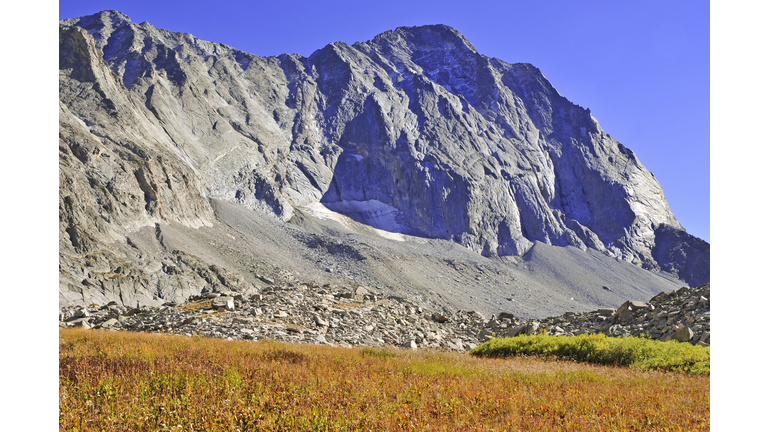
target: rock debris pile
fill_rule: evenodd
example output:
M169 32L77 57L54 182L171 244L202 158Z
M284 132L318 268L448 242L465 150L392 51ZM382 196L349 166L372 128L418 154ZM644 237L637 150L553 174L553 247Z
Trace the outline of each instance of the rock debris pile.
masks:
M675 292L658 294L648 302L628 301L617 309L606 309L585 313L571 313L539 320L519 320L505 312L487 319L475 311L430 312L406 299L395 297L381 298L365 286L357 286L351 290L302 284L297 286L270 287L257 294L248 296L235 292L214 292L192 297L182 305L167 303L159 307L144 306L133 308L111 302L105 306L65 307L60 310L60 326L153 332L244 340L272 339L288 342L326 344L340 346L362 346L418 348L464 352L494 337L534 334L544 331L553 335L575 335L587 333L604 333L610 336L646 335L655 339L674 340L709 345L709 283L694 289L684 287Z
M676 291L668 293L659 293L648 302L636 301L627 301L617 309L607 308L585 313L568 312L563 315L540 320L516 321L514 325L508 320L491 320L486 326L484 337L490 332L497 336L514 336L525 333L530 334L537 333L543 329L550 335L565 335L569 336L587 333L602 333L613 337L641 336L664 341L671 340L709 346L710 340L710 285L706 284L695 288L683 287Z
M300 285L293 287L270 287L257 294L249 296L234 292L211 293L191 298L182 305L167 303L160 307L145 306L134 308L123 306L113 302L105 306L72 307L62 308L60 318L63 326L156 332L247 340L273 339L288 342L316 343L343 346L395 346L465 351L477 345L477 336L483 328L486 321L479 313L463 311L451 314L431 313L404 299L393 297L383 299L362 285L350 291L331 291L330 287Z

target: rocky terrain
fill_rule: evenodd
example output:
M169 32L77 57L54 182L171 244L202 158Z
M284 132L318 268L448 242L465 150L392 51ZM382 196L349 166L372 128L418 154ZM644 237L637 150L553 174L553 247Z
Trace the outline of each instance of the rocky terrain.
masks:
M84 269L77 277L87 281L82 287L69 288L62 294L75 299L71 303L104 305L112 301L129 306L158 306L170 301L180 304L193 295L221 292L237 292L248 297L272 286L293 284L351 286L355 284L367 286L383 295L407 298L427 309L441 311L476 310L487 316L507 311L521 318L540 318L560 314L564 311L583 311L620 304L628 298L648 299L659 292L673 290L685 284L675 279L651 272L593 251L584 252L574 247L560 248L537 242L524 257L484 257L454 243L408 236L401 241L349 230L335 221L306 218L302 226L288 225L232 203L212 201L216 219L213 226L194 229L172 224L141 228L127 237L130 247L115 241L122 259L110 266L107 249L88 254L77 263ZM133 290L137 285L144 291ZM347 220L352 227L356 222Z
M295 55L261 57L221 44L136 23L120 12L108 11L59 22L60 306L116 303L122 308L151 308L170 302L181 304L196 296L234 291L245 303L277 286L350 286L365 285L382 298L407 298L411 305L452 315L470 309L488 316L507 311L526 319L592 310L632 299L644 300L686 284L694 286L709 282L709 244L686 233L669 209L660 185L629 149L606 134L589 111L566 100L532 64L512 64L482 55L457 30L441 25L397 29L356 44L333 43L306 57Z
M269 339L289 342L355 346L418 348L464 352L493 337L514 336L521 334L537 334L542 331L552 335L575 335L589 333L602 333L612 336L642 336L662 340L672 339L708 346L710 341L710 293L709 284L693 289L683 287L676 291L658 294L648 302L627 301L617 309L601 309L587 313L570 313L541 320L521 320L506 312L486 319L480 312L463 310L451 313L429 311L406 299L394 297L383 298L362 286L346 289L337 287L300 284L295 286L271 287L258 294L246 296L236 293L215 293L194 297L182 305L168 303L158 307L127 307L113 302L103 306L62 307L60 315L60 326L153 332L234 339L257 340Z

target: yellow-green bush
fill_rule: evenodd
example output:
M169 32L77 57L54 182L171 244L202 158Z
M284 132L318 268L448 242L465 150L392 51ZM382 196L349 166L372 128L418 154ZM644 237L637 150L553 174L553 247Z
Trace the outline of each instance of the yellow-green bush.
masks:
M540 335L525 335L509 338L495 338L471 350L470 354L478 356L497 357L505 357L519 355L555 356L580 361L601 364L626 366L646 370L675 371L693 374L710 374L710 347L695 346L688 343L680 343L676 341L661 342L656 340L634 337L619 338L607 337L602 334L586 334L571 337Z

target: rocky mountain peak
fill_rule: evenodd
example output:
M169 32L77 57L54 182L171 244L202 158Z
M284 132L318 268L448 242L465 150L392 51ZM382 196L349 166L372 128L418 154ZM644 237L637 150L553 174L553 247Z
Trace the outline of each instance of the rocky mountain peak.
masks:
M481 55L456 29L442 25L399 28L354 45L333 43L307 57L296 55L260 57L225 45L132 22L120 12L108 11L60 22L60 144L62 187L60 191L62 250L83 255L124 240L145 228L177 223L187 228L213 227L218 221L213 201L232 203L291 224L305 223L312 218L334 218L357 230L393 237L442 240L458 244L485 257L524 256L535 243L593 251L655 271L662 269L683 279L702 278L708 281L708 248L690 240L669 209L660 185L629 149L606 134L587 110L566 100L533 65L508 63ZM79 287L91 277L68 255L61 259L79 269L66 278Z
M440 51L446 52L459 51L469 51L473 53L478 54L475 48L467 38L454 28L443 24L433 24L435 25L414 26L410 27L406 26L399 27L394 30L385 32L378 35L368 42L381 46L387 45L392 46L398 46L402 48L407 48L413 53L419 52Z
M118 11L112 10L105 10L89 16L64 20L60 22L60 26L76 26L85 30L94 37L97 46L100 50L104 50L112 33L128 26L132 25L130 18L126 15Z

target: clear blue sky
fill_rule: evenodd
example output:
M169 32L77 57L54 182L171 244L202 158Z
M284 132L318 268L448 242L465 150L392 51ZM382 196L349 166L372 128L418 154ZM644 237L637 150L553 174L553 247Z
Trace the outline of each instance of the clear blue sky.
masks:
M648 0L640 2L551 0L547 1L401 1L374 2L356 1L233 1L216 3L207 1L65 0L59 2L59 19L72 18L111 8L127 14L135 24L146 21L159 28L190 33L198 38L223 43L260 56L295 53L307 56L331 42L342 41L350 44L371 39L377 34L397 27L441 23L457 28L481 53L510 63L527 62L537 66L561 94L574 103L589 108L607 133L634 151L661 184L673 213L689 233L710 241L710 24L709 1L673 0Z

